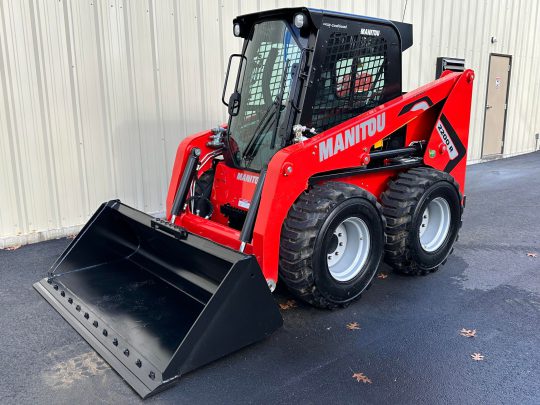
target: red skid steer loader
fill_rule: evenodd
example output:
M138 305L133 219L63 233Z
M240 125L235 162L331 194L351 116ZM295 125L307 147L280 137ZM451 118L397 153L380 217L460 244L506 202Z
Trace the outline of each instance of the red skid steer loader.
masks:
M444 71L439 79L408 93L402 93L402 52L412 45L412 25L398 22L307 8L288 8L240 16L233 21L233 34L244 39L242 52L230 57L222 100L228 106L229 124L185 138L178 148L167 199L166 219L154 218L114 200L103 204L35 288L143 398L163 389L187 372L270 335L283 321L272 295L279 277L295 297L321 308L343 307L356 300L371 283L383 258L398 272L415 275L436 271L449 256L461 225L473 72L459 67ZM232 95L225 101L226 86L231 75Z

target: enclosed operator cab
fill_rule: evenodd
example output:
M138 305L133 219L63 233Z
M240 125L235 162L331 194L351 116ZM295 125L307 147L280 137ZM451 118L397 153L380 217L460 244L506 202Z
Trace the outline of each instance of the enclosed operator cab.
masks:
M402 51L412 46L412 25L404 23L308 8L290 8L239 16L233 23L234 34L245 39L241 55L230 56L241 59L234 80L236 85L228 103L230 117L226 140L228 166L259 172L276 152L294 142L293 127L299 125L314 129L305 136L323 131L401 95L402 90L401 65ZM402 146L403 139L392 139L392 148Z

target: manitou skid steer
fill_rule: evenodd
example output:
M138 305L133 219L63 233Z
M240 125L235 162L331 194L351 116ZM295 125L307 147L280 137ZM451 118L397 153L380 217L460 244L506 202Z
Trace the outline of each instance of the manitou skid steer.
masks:
M154 218L114 200L103 204L35 288L143 398L160 390L190 371L269 335L283 323L272 294L279 277L295 297L321 308L343 307L356 300L371 283L383 259L397 271L415 276L437 270L450 254L461 224L473 76L472 70L444 71L440 78L409 93L402 93L402 52L412 45L412 25L398 22L306 8L289 8L240 16L233 21L233 34L244 39L242 52L230 57L222 98L229 111L228 124L187 137L179 145L168 192L166 219ZM231 74L230 86L234 88L227 103L224 98Z

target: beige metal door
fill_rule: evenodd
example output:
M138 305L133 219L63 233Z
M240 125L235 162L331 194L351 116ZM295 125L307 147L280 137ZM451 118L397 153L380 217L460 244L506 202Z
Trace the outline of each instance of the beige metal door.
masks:
M483 142L482 157L496 156L502 154L503 148L505 124L510 73L511 57L503 55L490 55L490 61L488 79L487 95L486 99L484 133Z

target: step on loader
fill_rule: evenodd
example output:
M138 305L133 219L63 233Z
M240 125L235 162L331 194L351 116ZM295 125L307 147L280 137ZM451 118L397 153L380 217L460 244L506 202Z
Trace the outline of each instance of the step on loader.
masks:
M295 297L317 307L333 309L351 304L369 287L382 260L403 274L423 275L437 270L448 258L461 226L472 88L475 73L460 66L443 72L438 79L405 94L402 90L402 53L413 44L411 24L308 8L288 8L238 16L233 22L233 35L244 39L241 53L230 56L222 97L230 115L227 124L185 138L178 147L167 199L166 219L154 218L115 200L103 204L53 265L47 277L33 286L143 398L160 391L188 372L270 335L283 323L272 294L279 279Z

